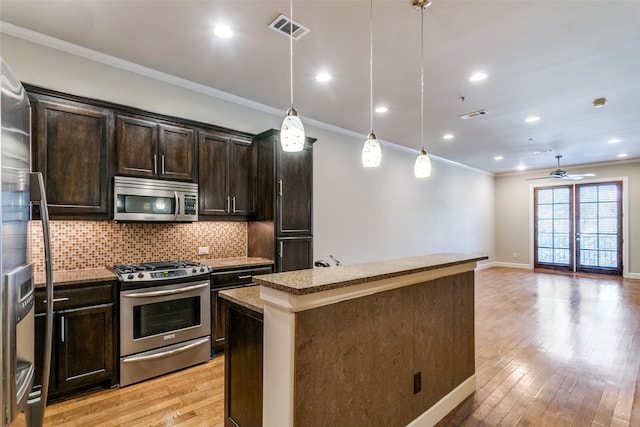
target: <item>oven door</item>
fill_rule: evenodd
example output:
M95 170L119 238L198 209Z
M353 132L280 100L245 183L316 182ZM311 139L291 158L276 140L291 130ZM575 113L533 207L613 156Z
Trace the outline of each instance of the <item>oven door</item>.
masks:
M209 281L203 281L175 284L122 291L120 293L120 355L125 356L190 340L210 335L210 319L209 312L210 302Z

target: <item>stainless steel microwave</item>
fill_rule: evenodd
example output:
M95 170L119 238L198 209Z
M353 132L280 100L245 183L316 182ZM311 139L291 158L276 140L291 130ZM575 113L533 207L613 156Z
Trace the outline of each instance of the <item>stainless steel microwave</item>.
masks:
M193 183L115 176L114 181L114 221L151 222L193 222L198 220L198 185Z

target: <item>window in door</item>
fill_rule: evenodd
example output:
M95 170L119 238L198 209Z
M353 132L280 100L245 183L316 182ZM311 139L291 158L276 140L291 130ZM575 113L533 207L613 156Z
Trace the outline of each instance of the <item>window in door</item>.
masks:
M539 187L534 189L534 267L539 268L549 268L570 271L575 271L622 275L622 182L609 182L607 183L577 184L552 187Z

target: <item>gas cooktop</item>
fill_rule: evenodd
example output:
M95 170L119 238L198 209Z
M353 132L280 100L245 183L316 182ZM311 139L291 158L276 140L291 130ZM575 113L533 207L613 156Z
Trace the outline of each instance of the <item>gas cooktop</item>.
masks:
M185 278L210 273L210 268L195 261L182 260L178 261L167 261L151 262L136 264L124 264L112 266L112 270L117 274L120 281L127 282L157 281L178 278Z

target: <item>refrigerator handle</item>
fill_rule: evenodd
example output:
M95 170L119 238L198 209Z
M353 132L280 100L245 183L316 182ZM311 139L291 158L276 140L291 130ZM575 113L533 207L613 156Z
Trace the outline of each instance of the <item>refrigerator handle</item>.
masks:
M41 386L40 390L32 391L27 402L26 415L26 423L28 427L42 427L44 419L44 411L47 400L50 371L52 345L53 325L53 281L51 249L49 226L49 217L43 178L41 172L30 172L30 186L31 202L40 205L40 215L43 231L45 265L46 281L46 319L45 336Z

